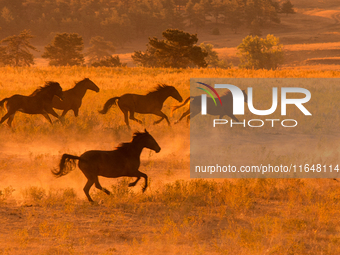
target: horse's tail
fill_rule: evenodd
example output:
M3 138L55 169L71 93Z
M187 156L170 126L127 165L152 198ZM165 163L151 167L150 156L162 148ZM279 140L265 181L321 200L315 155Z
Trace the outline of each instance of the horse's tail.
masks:
M0 108L3 108L4 107L4 103L10 98L5 98L1 101L0 102Z
M53 169L52 172L56 177L61 177L67 174L74 169L75 165L75 160L80 160L80 157L71 155L69 154L63 154L59 164L59 170L57 169Z
M116 105L117 104L116 100L117 100L121 97L114 97L110 99L104 104L103 110L102 108L101 112L100 110L99 113L104 114L106 114L111 107L112 105Z
M175 106L173 106L171 112L171 117L173 113L173 112L178 109L186 105L187 104L189 104L190 100L190 95L182 104Z

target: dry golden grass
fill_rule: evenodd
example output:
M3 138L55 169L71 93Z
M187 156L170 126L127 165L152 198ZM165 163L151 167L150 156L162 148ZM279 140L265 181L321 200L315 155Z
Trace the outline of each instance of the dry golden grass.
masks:
M14 130L9 129L4 122L0 127L1 140L0 157L0 254L339 254L340 241L339 230L340 188L338 182L326 179L314 179L310 180L288 179L189 180L189 127L184 122L169 128L165 122L155 126L150 125L158 117L138 115L146 122L145 126L132 123L132 130L141 130L146 127L162 147L162 151L157 155L146 150L142 153L142 165L140 170L148 174L151 183L145 194L141 193L141 182L134 188L127 188L128 179L100 179L101 183L112 191L111 197L91 188L92 195L97 204L88 203L82 191L86 179L78 169L59 179L55 179L49 171L57 165L62 153L80 154L89 149L113 149L119 142L131 140L131 132L126 129L121 111L113 107L107 115L99 115L97 111L108 98L130 92L145 93L159 83L174 85L185 99L189 94L189 77L273 77L320 77L327 78L340 77L340 72L330 71L297 71L291 70L273 71L198 69L96 68L73 67L57 68L0 68L0 82L1 99L16 93L28 94L47 80L57 80L64 89L71 88L75 81L88 77L101 88L99 94L89 90L84 98L78 119L68 112L64 126L57 122L52 126L41 116L30 116L18 113L13 122ZM164 112L170 116L170 106L178 103L169 98L165 103ZM327 94L328 87L319 89L315 84L314 91L323 91ZM333 93L332 101L338 97L338 92ZM178 115L171 117L172 124ZM329 104L322 102L326 110ZM340 148L335 146L334 151Z

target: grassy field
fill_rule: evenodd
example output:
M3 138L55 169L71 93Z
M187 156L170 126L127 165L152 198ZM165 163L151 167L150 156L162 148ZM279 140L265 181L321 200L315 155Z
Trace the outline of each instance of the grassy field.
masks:
M340 234L338 213L340 208L340 188L338 182L331 179L265 179L191 180L189 172L190 147L189 127L184 121L169 128L165 121L155 126L151 123L159 118L151 115L138 115L146 124L131 123L132 131L147 129L163 149L158 154L145 150L142 154L142 163L140 170L150 177L150 187L142 194L142 182L133 188L128 188L129 179L100 179L101 184L113 192L110 197L91 188L91 195L97 203L89 204L82 190L87 180L78 169L63 177L55 180L50 171L56 167L63 153L78 155L90 149L108 150L131 139L132 132L126 129L120 109L113 107L106 116L97 113L108 98L130 92L144 94L160 83L176 86L183 98L189 96L189 77L254 78L340 78L340 72L330 71L263 71L228 69L190 69L100 68L71 67L57 68L48 67L20 68L2 67L0 71L0 99L16 94L28 95L37 87L50 80L58 81L64 89L72 88L75 82L87 77L98 85L100 92L87 91L77 119L71 112L67 113L64 125L55 120L53 127L41 116L31 116L19 113L15 116L12 130L5 123L0 126L0 225L0 254L310 254L340 254ZM332 121L324 132L338 139L338 132L334 124L339 123L338 100L340 86L319 87L316 83L311 89L320 105L312 105L313 110L325 112L318 121ZM322 137L325 133L315 132L315 123L298 132ZM170 97L164 104L164 112L170 117L171 106L179 103ZM330 146L331 157L339 157L339 144ZM170 120L173 124L182 112L178 111ZM258 151L249 158L266 157ZM321 144L320 151L329 149L326 144ZM236 136L249 131L236 131ZM327 120L329 114L336 119ZM236 157L238 152L234 151L231 157Z

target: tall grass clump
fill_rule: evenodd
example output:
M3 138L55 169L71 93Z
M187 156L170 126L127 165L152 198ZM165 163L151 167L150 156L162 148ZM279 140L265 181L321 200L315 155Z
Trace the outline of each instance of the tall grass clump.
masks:
M191 204L194 206L207 206L215 203L213 198L217 195L218 191L218 187L217 183L201 179L199 180L194 180L189 182L185 181L178 180L173 183L166 184L162 190L159 196L160 200L164 203L173 203L182 204L184 203Z
M7 187L2 190L0 190L0 204L6 202L6 200L8 200L12 195L12 194L15 190L12 186L8 186L10 187Z
M44 188L35 186L31 186L31 187L26 188L21 192L24 200L25 201L29 203L36 203L38 204L42 202L46 197L46 192Z

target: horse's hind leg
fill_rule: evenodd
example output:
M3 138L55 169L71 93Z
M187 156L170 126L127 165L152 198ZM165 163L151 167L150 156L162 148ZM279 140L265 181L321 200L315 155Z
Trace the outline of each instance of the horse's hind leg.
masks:
M190 109L187 110L187 111L183 113L179 119L179 120L176 121L175 124L179 123L183 118L190 115ZM188 120L187 121L188 123Z
M0 125L1 124L7 119L8 119L7 122L7 124L10 126L8 127L12 127L11 124L14 118L15 112L13 113L7 112L2 118L0 121Z
M124 120L129 129L130 129L128 117L128 111L129 110L125 109L120 108L124 115Z
M59 115L55 112L53 108L51 107L52 108L48 108L47 107L46 112L59 119Z
M48 114L46 113L41 114L53 125L53 124Z
M96 177L95 182L94 180L95 186L96 188L103 191L108 195L112 194L107 190L107 189L102 187L99 182L98 177Z
M228 116L232 119L237 122L239 122L239 120L232 114L227 114L227 116ZM223 118L223 116L221 117L220 115L220 118Z
M141 124L142 124L142 121L140 120L135 118L134 116L134 112L130 111L130 119L135 121Z
M69 110L70 109L66 109L65 111L64 109L61 115L60 118L63 118Z
M136 181L129 184L128 186L131 187L135 186L140 179L142 177L137 177Z
M65 122L65 116L70 109L67 109L63 110L63 111L59 118L59 120L63 125Z
M13 113L8 112L1 118L0 123L1 124L13 114Z
M11 125L13 121L14 117L15 114L11 114L13 115L10 115L7 121L7 122L9 126L9 127L13 127Z
M91 179L88 179L88 180L86 184L83 189L85 194L90 202L94 202L90 196L89 193L90 188L91 188L95 181Z

